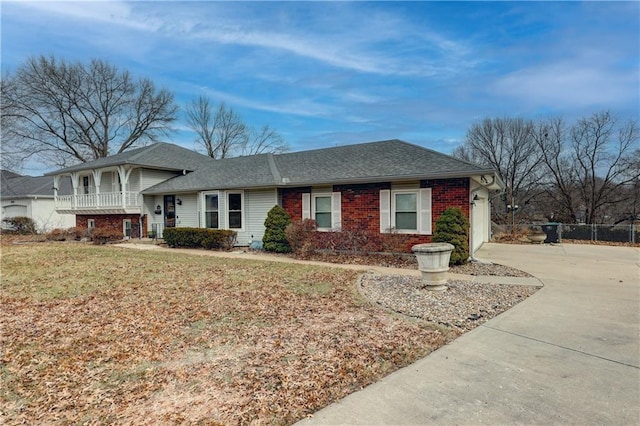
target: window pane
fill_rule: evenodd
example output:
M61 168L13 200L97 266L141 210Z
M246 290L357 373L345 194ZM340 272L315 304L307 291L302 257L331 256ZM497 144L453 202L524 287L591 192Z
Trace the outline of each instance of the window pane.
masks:
M410 213L396 212L396 229L403 230L417 230L417 213Z
M207 211L217 211L218 209L218 196L216 195L206 195L206 203L205 201Z
M317 227L320 228L330 228L332 227L331 220L331 213L326 213L316 212L315 217L315 219L317 223Z
M325 213L330 213L331 211L331 197L326 196L328 197L316 197L315 199L316 207L315 205L315 210L316 212Z
M242 216L241 212L229 212L229 228L233 228L238 229L242 228Z
M231 211L238 211L242 209L241 200L241 194L229 194L228 198L229 202L229 207L227 208Z
M209 228L219 228L218 221L218 212L206 212L205 217L206 215L206 227Z
M396 212L417 212L417 194L396 194Z

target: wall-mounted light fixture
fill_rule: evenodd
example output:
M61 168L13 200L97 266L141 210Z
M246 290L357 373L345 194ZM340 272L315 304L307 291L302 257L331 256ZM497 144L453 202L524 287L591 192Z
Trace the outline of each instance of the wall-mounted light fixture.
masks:
M153 212L157 215L161 214L162 210L161 211L161 206L159 205L157 205L155 211Z
M176 201L177 203L177 205L182 205L182 200L178 198Z

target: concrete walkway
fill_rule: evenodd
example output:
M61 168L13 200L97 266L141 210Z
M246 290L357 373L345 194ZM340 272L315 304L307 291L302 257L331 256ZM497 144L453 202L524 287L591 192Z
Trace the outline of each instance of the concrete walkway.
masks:
M483 425L524 424L547 425L569 424L582 425L640 425L640 252L638 248L579 245L514 245L486 244L478 254L479 258L525 270L540 278L546 286L522 303L417 362L301 421L298 425L391 425L428 424Z

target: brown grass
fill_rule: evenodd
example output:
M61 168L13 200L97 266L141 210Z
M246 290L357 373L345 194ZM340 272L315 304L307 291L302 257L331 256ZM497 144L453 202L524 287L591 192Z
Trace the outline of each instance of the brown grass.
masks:
M146 424L169 423L229 424L289 424L423 356L455 337L453 333L390 315L366 304L355 290L355 272L319 267L223 259L185 254L136 251L74 243L38 243L10 245L3 236L0 326L1 359L0 422L4 424Z

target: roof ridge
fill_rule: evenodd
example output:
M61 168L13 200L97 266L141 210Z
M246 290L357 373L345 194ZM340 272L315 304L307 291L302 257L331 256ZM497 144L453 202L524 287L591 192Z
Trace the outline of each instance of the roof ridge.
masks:
M283 179L275 162L273 153L268 153L267 156L268 164L276 185L281 184Z
M138 158L145 153L147 153L155 149L163 143L161 142L155 142L153 144L141 147L139 151L130 157L128 161L133 161ZM127 151L122 151L125 152Z
M386 139L388 140L383 140L364 142L358 142L346 144L327 147L321 148L317 148L309 150L304 150L274 154L274 156L282 157L294 154L309 153L323 151L327 151L344 148L356 147L360 147L364 145L368 145L385 143L394 142L401 142L409 145L413 145L409 143L398 139Z

